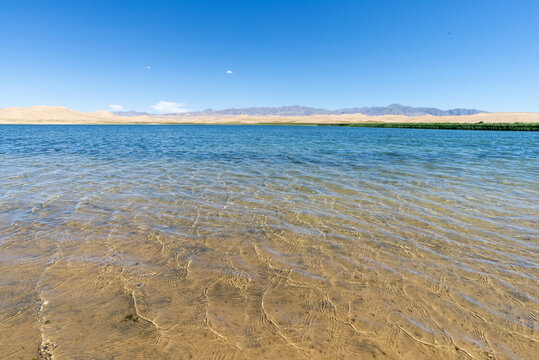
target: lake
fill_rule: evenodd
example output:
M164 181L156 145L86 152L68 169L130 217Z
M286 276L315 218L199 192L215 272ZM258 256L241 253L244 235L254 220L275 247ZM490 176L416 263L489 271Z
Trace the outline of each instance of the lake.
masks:
M125 359L175 358L264 359L427 359L528 359L537 358L539 302L539 132L521 132L393 129L298 126L0 126L0 359L32 358Z

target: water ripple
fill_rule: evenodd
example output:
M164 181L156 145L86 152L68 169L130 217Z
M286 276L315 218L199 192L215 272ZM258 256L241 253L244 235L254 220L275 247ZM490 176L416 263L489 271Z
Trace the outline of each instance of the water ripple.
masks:
M539 281L539 137L537 133L353 128L261 126L0 126L0 347L9 355L32 358L40 346L51 344L55 358L91 357L140 358L171 358L183 353L186 358L430 358L534 358L538 344Z

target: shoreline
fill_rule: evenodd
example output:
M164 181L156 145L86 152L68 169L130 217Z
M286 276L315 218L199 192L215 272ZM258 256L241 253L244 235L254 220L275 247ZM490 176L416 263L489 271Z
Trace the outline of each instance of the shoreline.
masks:
M44 126L53 126L57 125L68 126L100 126L104 125L111 126L153 126L165 125L186 126L192 125L203 126L207 125L228 126L297 126L332 127L351 127L376 128L424 129L439 130L468 130L491 131L529 131L534 132L539 131L539 123L522 123L518 122L512 123L459 123L455 122L449 123L422 123L418 122L414 123L332 123L287 123L283 122L267 123L242 123L238 122L232 123L210 123L188 122L158 122L154 123L146 122L118 122L84 123L78 122L74 123L66 122L58 122L54 123L46 122L41 123L37 122L27 123L8 123L0 122L0 125L31 126L39 125Z

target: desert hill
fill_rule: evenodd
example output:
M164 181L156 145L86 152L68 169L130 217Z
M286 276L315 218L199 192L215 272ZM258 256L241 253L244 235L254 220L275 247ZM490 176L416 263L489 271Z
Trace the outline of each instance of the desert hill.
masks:
M441 116L427 115L411 116L390 114L373 116L358 113L350 114L318 114L298 116L284 115L225 115L201 113L197 115L189 114L120 116L108 111L101 111L84 113L60 106L33 106L35 107L17 108L0 108L0 124L164 124L168 123L217 124L251 124L270 123L327 124L350 123L399 123L403 122L422 123L435 123L439 122L458 123L475 123L479 122L492 123L512 123L516 122L529 123L539 123L539 113L477 113L469 115L449 115Z

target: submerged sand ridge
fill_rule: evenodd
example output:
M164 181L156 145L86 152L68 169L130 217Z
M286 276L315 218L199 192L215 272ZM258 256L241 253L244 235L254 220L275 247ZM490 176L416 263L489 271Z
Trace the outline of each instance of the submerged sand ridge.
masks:
M149 116L145 115L137 116L119 116L107 111L84 113L78 112L64 107L54 106L36 106L25 108L0 108L0 124L167 124L171 123L200 124L252 124L279 123L288 124L292 123L303 124L346 124L375 122L380 123L436 123L440 122L455 123L475 123L479 122L490 123L539 123L539 113L481 113L473 115L453 116L433 116L429 115L421 116L388 115L378 116L368 116L361 114L330 115L292 116L249 116L245 115L231 116L199 116L177 115Z
M537 258L538 196L534 175L539 167L533 155L534 134L485 134L430 136L428 142L421 138L400 138L390 130L376 137L371 129L316 128L270 128L236 127L232 129L140 127L134 132L124 128L10 129L0 146L3 170L0 177L0 358L109 359L329 359L533 359L537 353L539 302Z

